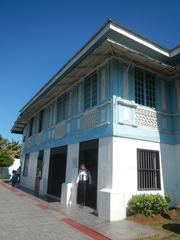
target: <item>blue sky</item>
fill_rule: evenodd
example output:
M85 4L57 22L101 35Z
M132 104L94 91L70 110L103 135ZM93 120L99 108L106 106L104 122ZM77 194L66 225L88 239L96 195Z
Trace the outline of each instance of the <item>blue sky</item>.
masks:
M180 43L180 0L153 0L149 1L131 0L127 1L115 0L105 0L101 1L95 0L88 1L40 0L33 0L29 1L23 0L0 0L0 88L1 92L0 109L0 134L10 139L21 140L21 136L9 133L11 128L18 115L18 112L24 105L37 91L41 87L66 63L69 58L73 56L80 47L102 26L106 19L110 17L121 24L146 37L166 47L170 48L174 47Z

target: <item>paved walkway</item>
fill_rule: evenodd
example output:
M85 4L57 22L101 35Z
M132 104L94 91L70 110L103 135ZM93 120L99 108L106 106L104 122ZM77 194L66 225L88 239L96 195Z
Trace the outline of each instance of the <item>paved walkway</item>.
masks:
M157 233L155 230L129 221L121 221L113 223L110 223L99 218L94 215L91 209L86 207L82 209L75 207L66 208L61 206L56 202L47 202L20 190L0 182L0 240L43 240L82 240L87 239L104 240L113 239L111 240L142 239L148 236L152 236Z

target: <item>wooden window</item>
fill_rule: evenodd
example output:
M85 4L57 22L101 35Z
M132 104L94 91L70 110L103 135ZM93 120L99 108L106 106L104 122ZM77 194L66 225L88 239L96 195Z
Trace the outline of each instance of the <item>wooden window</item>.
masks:
M29 160L29 154L26 154L25 157L24 163L23 176L28 176L28 172Z
M42 110L41 112L40 110L39 117L39 121L38 132L40 133L42 130L43 122L44 114L44 110Z
M96 105L97 103L97 73L95 72L93 73L86 78L84 84L84 108L85 110L91 107Z
M160 174L160 170L159 153L158 151L154 151L148 150L138 149L137 152L137 158L138 178L138 190L159 190L161 189Z
M155 98L155 77L154 75L150 73L137 68L135 70L135 102L139 104L155 108L156 103Z

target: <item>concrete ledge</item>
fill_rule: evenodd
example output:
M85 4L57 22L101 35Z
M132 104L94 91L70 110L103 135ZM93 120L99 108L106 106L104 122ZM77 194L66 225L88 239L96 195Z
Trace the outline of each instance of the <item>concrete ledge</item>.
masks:
M126 216L126 212L125 199L124 194L118 192L113 190L114 189L101 189L99 192L99 200L98 213L99 217L103 218L112 222L112 221L116 221L124 219Z
M75 206L77 204L76 201L77 193L77 189L76 184L72 183L66 183L66 182L62 184L61 195L61 205L66 206Z

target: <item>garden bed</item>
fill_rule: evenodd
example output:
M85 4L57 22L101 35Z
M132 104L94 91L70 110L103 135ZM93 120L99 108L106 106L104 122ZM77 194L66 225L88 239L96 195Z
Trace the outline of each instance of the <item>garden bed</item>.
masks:
M133 215L128 217L128 221L129 220L142 224L152 227L157 228L155 229L161 230L160 236L156 239L164 239L168 240L173 239L175 240L180 239L180 209L171 209L173 210L169 210L167 214L161 215L160 214L152 216L145 216L141 214L139 214Z

